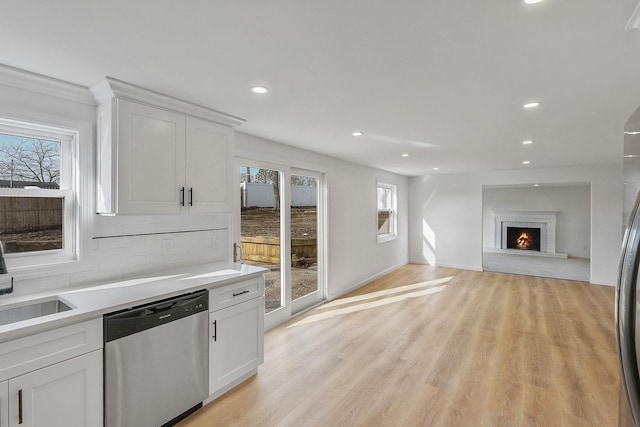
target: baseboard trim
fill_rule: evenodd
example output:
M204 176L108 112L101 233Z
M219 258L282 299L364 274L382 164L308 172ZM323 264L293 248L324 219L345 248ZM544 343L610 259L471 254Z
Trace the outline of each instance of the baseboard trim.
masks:
M334 296L328 297L326 302L332 301L369 283L377 279L410 263L408 262L404 262L391 267L376 274L372 276L357 283L351 287Z

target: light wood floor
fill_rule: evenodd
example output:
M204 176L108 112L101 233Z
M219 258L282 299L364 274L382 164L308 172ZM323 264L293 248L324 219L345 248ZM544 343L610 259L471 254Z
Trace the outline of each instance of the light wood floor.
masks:
M614 331L614 288L562 280L412 265L408 265L338 300L315 309L268 332L265 338L265 362L255 376L194 414L182 423L180 427L238 426L616 426L619 378ZM402 286L443 279L408 289Z

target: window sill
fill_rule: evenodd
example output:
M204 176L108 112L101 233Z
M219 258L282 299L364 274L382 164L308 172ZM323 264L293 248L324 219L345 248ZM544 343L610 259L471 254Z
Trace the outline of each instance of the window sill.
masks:
M384 243L398 239L396 234L384 234L386 235L381 235L377 236L377 243L379 244Z

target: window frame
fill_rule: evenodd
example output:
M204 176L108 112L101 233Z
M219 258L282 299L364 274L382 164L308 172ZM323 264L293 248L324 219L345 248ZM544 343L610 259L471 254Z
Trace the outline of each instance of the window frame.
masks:
M10 273L33 270L38 267L57 265L78 261L80 257L79 231L80 227L79 196L79 171L78 164L80 160L78 156L79 132L71 129L5 118L0 118L0 133L30 138L44 139L60 143L60 178L59 189L0 188L0 197L38 197L63 198L63 248L43 251L13 253L5 254L7 265Z
M397 238L397 187L395 184L391 184L378 181L376 187L376 225L377 243L382 243L394 240ZM389 217L391 220L390 231L387 233L380 234L378 224L379 222L380 212L390 212ZM379 204L378 193L381 188L390 191L391 200L390 202L391 206L384 209L380 209Z

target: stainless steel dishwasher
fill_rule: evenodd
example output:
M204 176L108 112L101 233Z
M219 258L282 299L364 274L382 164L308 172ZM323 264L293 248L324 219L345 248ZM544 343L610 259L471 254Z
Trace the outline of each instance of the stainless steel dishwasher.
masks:
M109 314L104 316L105 357L104 377L105 399L105 427L149 427L170 426L202 406L202 402L208 395L208 292L204 290Z

